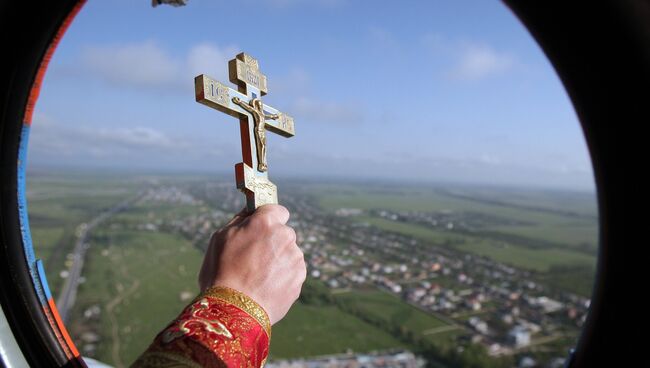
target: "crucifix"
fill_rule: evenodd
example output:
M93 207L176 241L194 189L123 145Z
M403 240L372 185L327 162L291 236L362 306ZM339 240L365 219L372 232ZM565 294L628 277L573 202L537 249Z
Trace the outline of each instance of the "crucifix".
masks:
M277 188L268 178L266 130L276 133L285 137L291 137L295 134L293 118L262 102L261 97L268 92L266 76L259 71L259 61L244 53L240 53L233 59L229 61L229 80L237 85L237 91L203 74L195 77L195 89L196 101L230 115L239 118L240 124L240 132L243 162L235 165L236 186L246 195L247 209L251 212L263 204L277 204Z

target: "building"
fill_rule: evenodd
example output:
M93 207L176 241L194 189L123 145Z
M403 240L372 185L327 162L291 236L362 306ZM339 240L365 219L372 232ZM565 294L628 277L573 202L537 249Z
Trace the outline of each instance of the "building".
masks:
M508 340L514 347L519 348L527 346L530 344L530 332L524 326L518 325L513 327L508 334Z

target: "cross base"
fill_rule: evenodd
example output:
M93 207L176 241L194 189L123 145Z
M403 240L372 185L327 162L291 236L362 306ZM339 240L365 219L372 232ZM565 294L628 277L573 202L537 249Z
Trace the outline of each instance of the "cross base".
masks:
M254 169L242 162L235 165L236 187L245 194L247 199L247 208L250 213L257 208L265 204L278 204L277 191L276 185L264 177L260 177L256 176Z

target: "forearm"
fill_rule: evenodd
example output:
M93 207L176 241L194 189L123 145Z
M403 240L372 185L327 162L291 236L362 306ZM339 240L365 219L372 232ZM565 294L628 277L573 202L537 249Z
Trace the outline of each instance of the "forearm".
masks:
M131 367L137 368L170 367L261 367L266 359L269 347L271 330L269 317L261 306L247 296L235 290L223 287L209 289L199 295L166 329L159 333L152 344Z
M199 286L203 292L164 330L157 336L152 344L132 366L136 368L225 367L261 367L268 356L272 324L283 318L298 297L306 275L304 256L297 244L295 231L286 225L290 214L284 207L277 205L264 205L248 215L244 210L212 236L199 275ZM229 286L245 293L240 292L223 286Z

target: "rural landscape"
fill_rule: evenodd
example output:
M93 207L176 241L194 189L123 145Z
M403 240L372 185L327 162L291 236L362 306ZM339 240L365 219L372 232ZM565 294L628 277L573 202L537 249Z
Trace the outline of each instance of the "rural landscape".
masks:
M597 258L598 212L593 192L443 184L363 181L277 179L281 203L291 210L290 225L295 228L308 265L308 276L300 298L285 319L274 326L268 367L356 367L361 366L426 367L561 367L578 338L587 314ZM244 206L243 196L234 187L233 178L226 175L103 173L77 171L58 173L34 170L28 177L28 211L37 257L44 261L50 287L75 343L83 355L117 367L127 367L150 344L156 334L199 292L196 278L210 235Z

